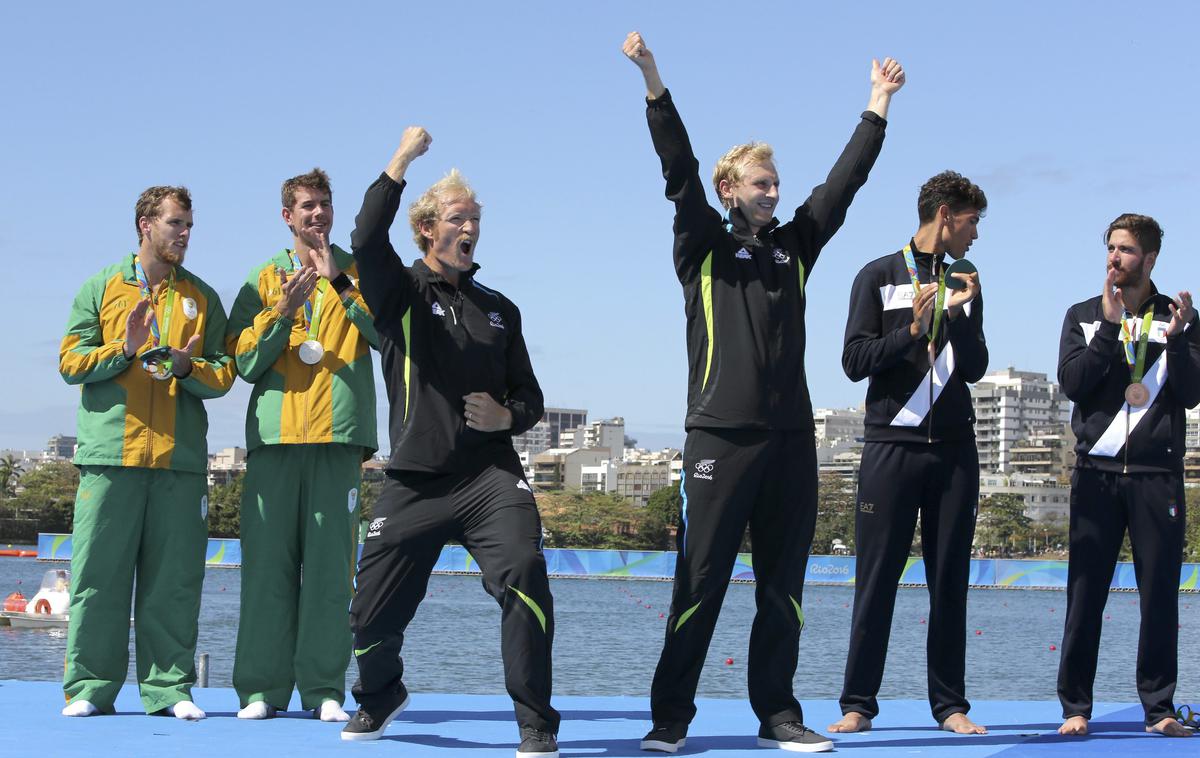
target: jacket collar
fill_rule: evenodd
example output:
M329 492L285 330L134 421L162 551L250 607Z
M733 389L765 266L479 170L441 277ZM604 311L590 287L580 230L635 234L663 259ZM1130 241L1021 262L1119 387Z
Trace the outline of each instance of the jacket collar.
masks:
M918 247L915 241L915 238L910 238L910 242L908 244L915 258L920 259L923 255L926 259L931 257L935 254L929 252L921 251Z
M749 247L758 247L763 245L763 238L768 236L779 224L778 218L773 218L759 230L758 235L753 234L750 230L750 226L740 208L731 208L725 222L726 228L739 244Z
M466 283L473 280L473 276L480 268L479 263L473 263L471 269L466 272L460 272L460 281L457 287L444 278L441 274L433 270L424 262L423 258L418 258L410 268L420 280L430 285L436 285L451 289L464 289Z

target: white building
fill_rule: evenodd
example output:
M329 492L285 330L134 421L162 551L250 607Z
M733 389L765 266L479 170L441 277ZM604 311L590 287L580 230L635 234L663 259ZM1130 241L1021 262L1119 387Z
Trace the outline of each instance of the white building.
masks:
M552 430L550 423L543 418L529 430L512 438L513 446L518 453L536 454L553 447Z
M1200 485L1200 406L1186 411L1184 468L1185 481L1191 486Z
M1001 494L1012 494L1022 498L1024 505L1024 514L1035 521L1045 521L1053 519L1067 520L1069 516L1070 494L1070 487L1052 480L997 474L982 474L980 480L980 497Z
M208 483L210 487L229 483L238 474L246 471L246 449L239 447L228 447L220 450L216 453L209 456L208 469Z
M1017 441L1028 436L1035 427L1063 425L1069 423L1070 403L1055 382L1049 381L1044 373L1020 371L1010 368L987 374L971 388L976 420L976 436L981 470L987 472L1007 472L1011 470L1011 450Z
M607 449L613 459L618 461L623 458L625 430L623 417L616 417L611 419L601 420L574 428L561 430L559 448L589 449Z
M541 420L530 429L523 433L513 437L513 446L516 451L537 454L552 448L573 446L561 444L560 436L563 429L573 429L587 423L587 409L545 408Z
M862 442L865 434L865 410L852 408L830 409L818 408L813 411L816 438L819 447L824 443L831 445L841 441Z
M579 469L580 473L580 480L577 488L581 491L614 492L617 488L617 473L619 466L606 458L593 465L581 465Z

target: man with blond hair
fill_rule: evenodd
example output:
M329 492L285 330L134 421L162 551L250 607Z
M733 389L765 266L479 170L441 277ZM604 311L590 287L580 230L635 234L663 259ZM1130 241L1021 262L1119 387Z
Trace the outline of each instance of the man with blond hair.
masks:
M830 751L833 742L806 728L792 685L803 621L801 602L806 562L815 527L817 483L813 415L805 378L805 285L820 251L842 224L848 208L881 149L890 97L905 83L902 67L892 59L873 63L871 101L854 134L826 180L784 225L774 218L779 182L770 147L760 142L734 147L717 164L712 181L727 217L708 205L688 136L644 39L636 31L627 36L623 51L642 72L647 90L647 120L675 213L674 263L684 291L689 362L689 384L681 516L674 590L664 645L651 687L652 728L641 743L642 749L673 753L684 745L702 666L747 523L751 532L758 609L750 637L748 684L751 705L760 722L758 745L805 752Z
M191 196L185 187L156 186L143 191L134 209L139 249L88 279L75 299L60 350L60 373L68 384L81 386L77 451L73 461L81 473L73 521L72 586L63 688L68 701L62 715L79 717L113 712L115 699L127 675L131 592L134 597L137 679L146 713L166 712L188 721L206 717L190 696L196 677L194 661L207 540L207 418L203 401L225 395L234 381L234 368L224 349L226 314L215 291L183 266L193 224Z
M455 170L427 190L410 209L409 220L422 258L406 267L389 241L389 229L399 208L408 164L427 150L432 138L421 127L408 127L384 173L368 188L352 239L364 294L375 316L390 404L391 455L386 480L364 542L350 614L360 678L352 690L360 708L341 734L347 740L376 740L408 703L400 654L404 631L424 595L429 576L445 543L454 538L470 552L483 573L484 586L502 607L501 639L506 688L513 699L521 738L517 756L556 756L559 715L550 704L553 608L541 544L541 521L511 438L535 425L543 414L543 398L522 336L520 312L509 299L476 281L475 249L480 235L480 205L465 179Z
M362 462L377 449L374 379L370 348L377 340L372 317L353 281L357 274L352 255L329 242L334 218L331 183L323 170L316 169L282 183L282 216L294 243L251 271L232 308L228 330L229 352L234 355L239 375L254 386L246 418L247 464L241 503L242 572L240 618L232 682L240 700L239 719L267 719L288 708L294 686L300 693L301 707L323 721L343 722L349 719L342 707L352 640L345 614L352 595L352 576L356 551Z

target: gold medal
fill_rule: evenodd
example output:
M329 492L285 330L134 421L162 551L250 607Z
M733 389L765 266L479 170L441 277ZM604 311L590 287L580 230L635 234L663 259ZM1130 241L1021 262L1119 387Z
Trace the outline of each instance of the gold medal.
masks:
M321 361L325 351L322 345L316 339L310 339L302 343L299 349L299 356L301 361L308 365L315 365Z
M1128 385L1125 391L1125 398L1128 404L1132 407L1140 408L1148 403L1150 399L1150 393L1146 385L1140 382L1136 382Z

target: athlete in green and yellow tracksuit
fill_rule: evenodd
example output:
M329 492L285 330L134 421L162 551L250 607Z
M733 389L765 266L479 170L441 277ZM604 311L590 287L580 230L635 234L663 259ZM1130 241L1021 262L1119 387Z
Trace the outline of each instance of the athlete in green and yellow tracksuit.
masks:
M377 342L372 316L349 277L358 277L352 256L326 241L333 218L327 177L318 170L284 184L284 215L295 236L295 250L285 250L251 272L232 309L228 337L239 375L254 385L246 425L248 456L241 511L242 565L241 612L233 679L242 707L241 718L268 718L288 706L294 686L300 692L301 706L325 720L343 720L344 680L352 643L347 611L352 596L362 463L377 447L373 370L369 347Z
M82 473L74 514L70 615L64 681L68 716L110 712L127 672L131 591L137 576L134 604L138 683L147 713L168 709L184 719L204 716L190 701L207 536L206 453L207 416L202 401L226 394L234 379L232 360L224 353L226 317L216 292L180 265L191 230L190 200L185 189L158 187L147 190L137 204L140 250L88 279L75 299L60 351L60 373L69 384L81 385L75 463ZM171 358L145 364L137 356L158 345L172 347Z

